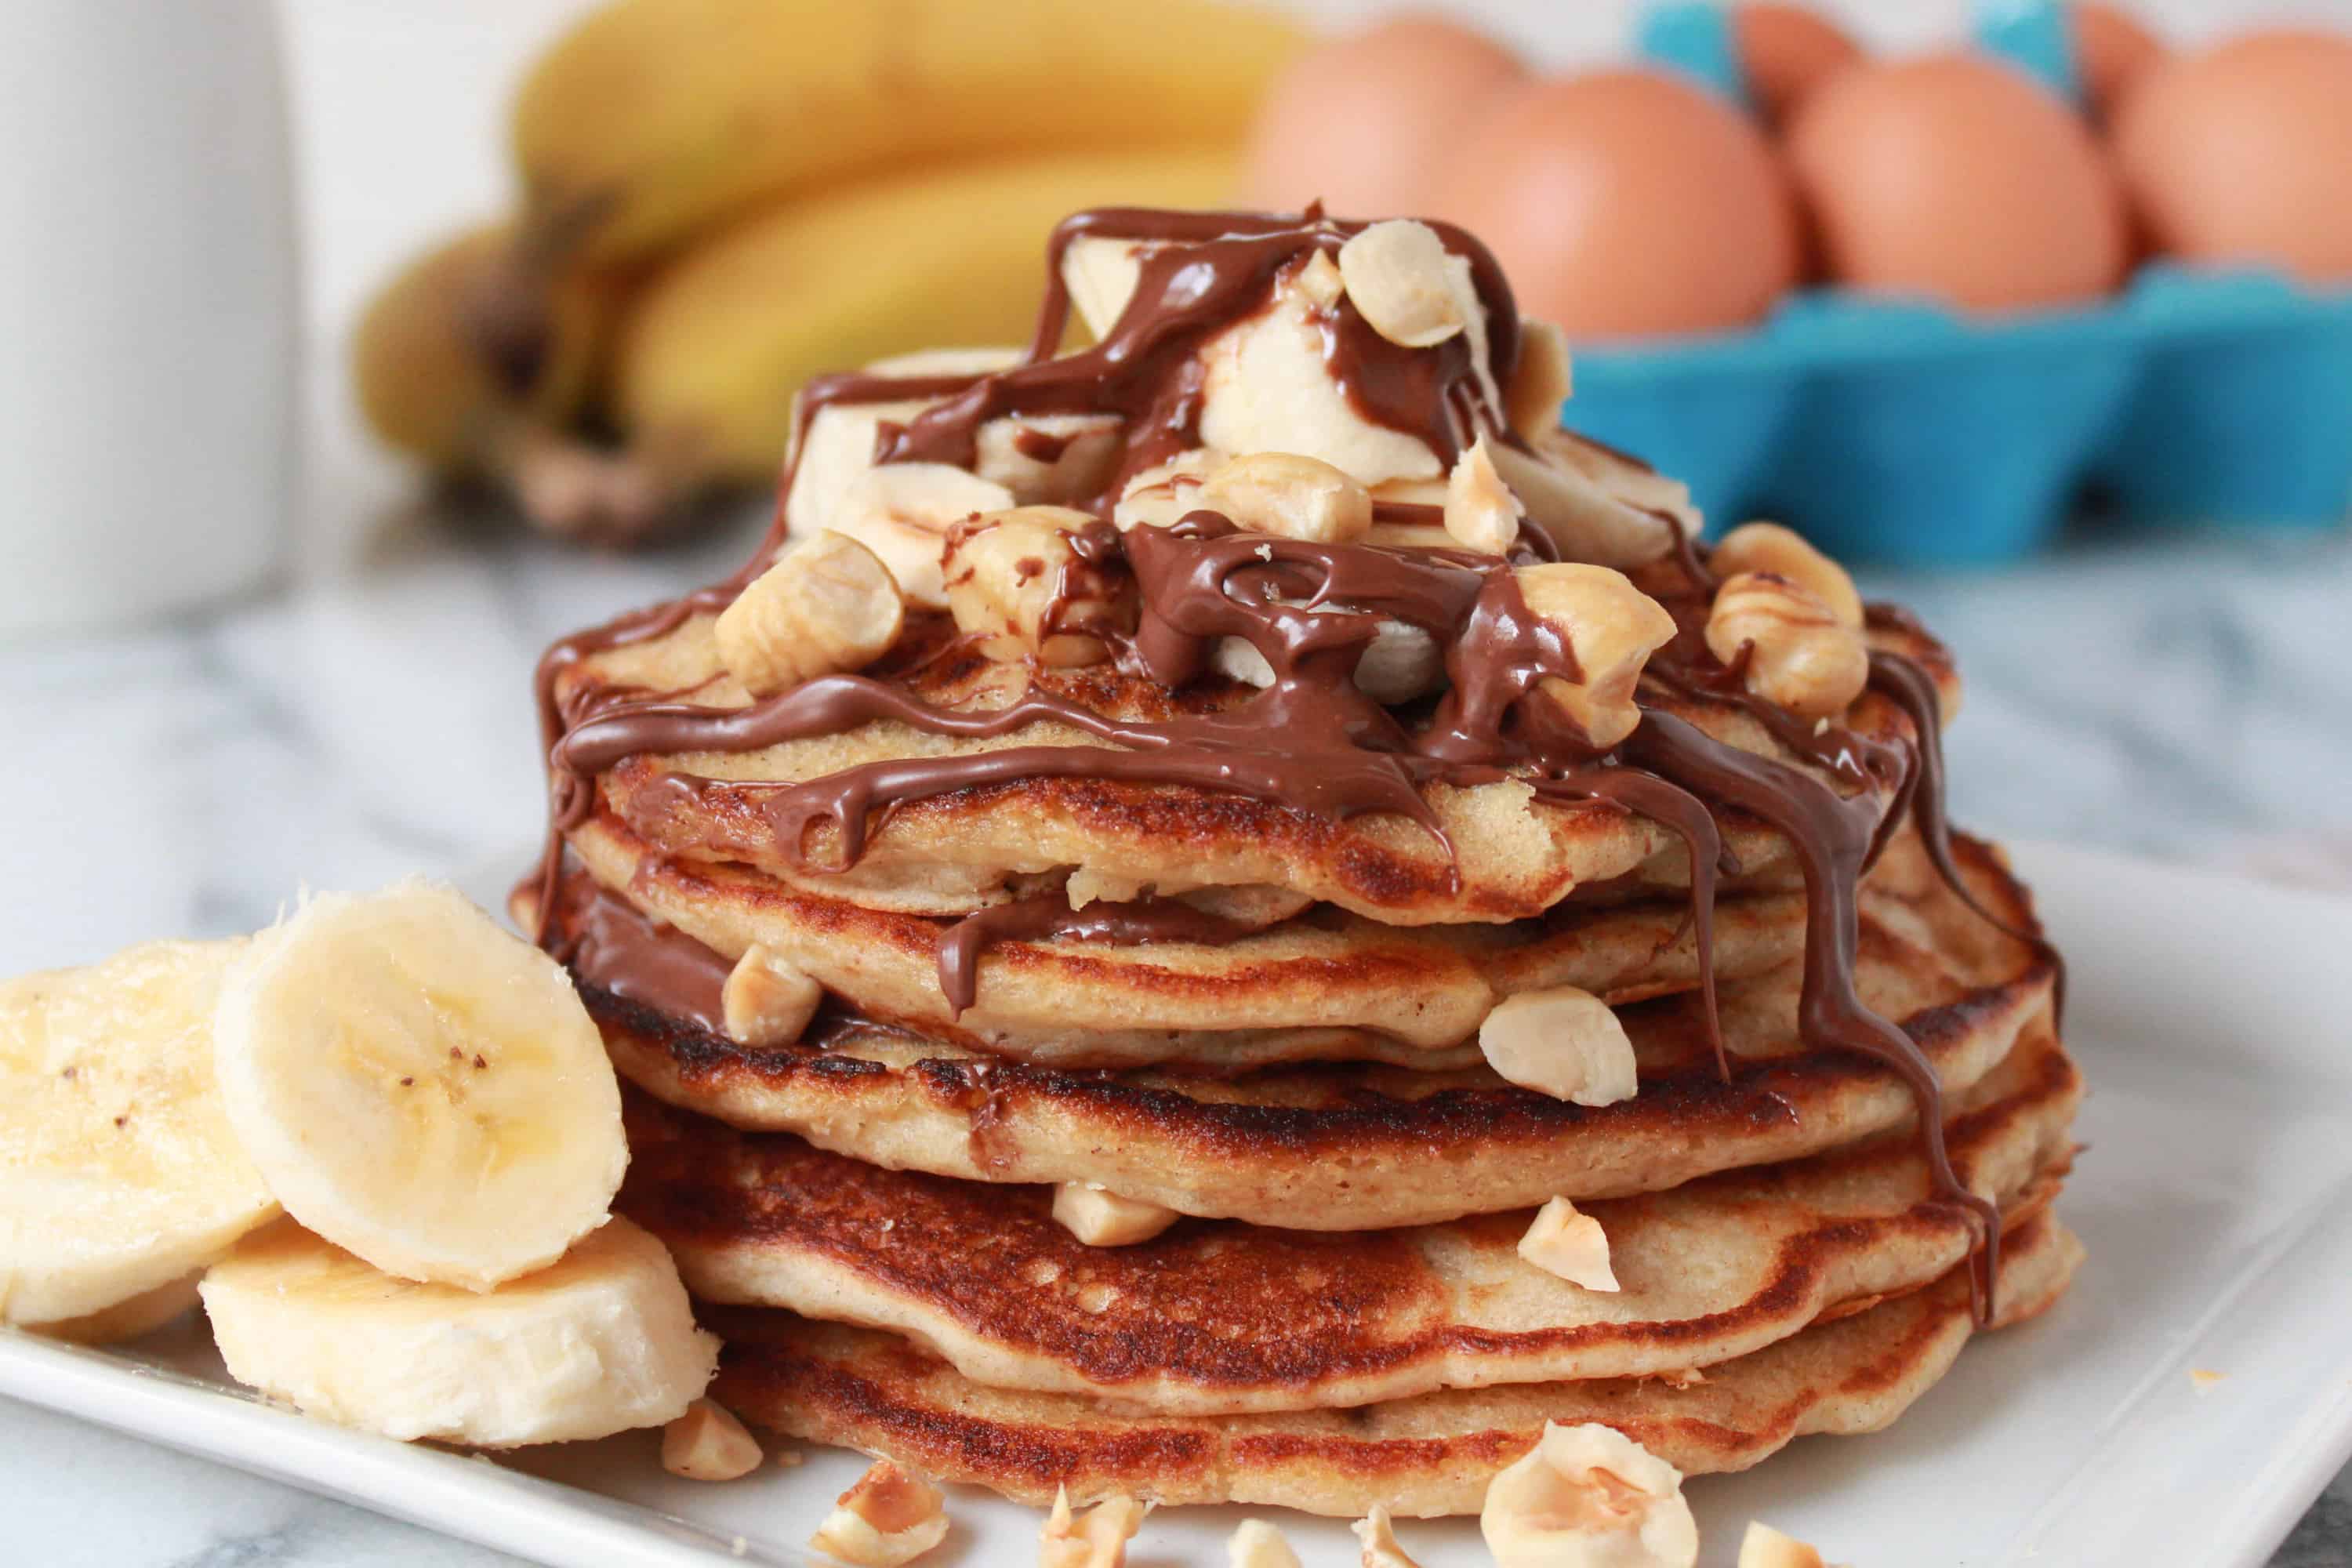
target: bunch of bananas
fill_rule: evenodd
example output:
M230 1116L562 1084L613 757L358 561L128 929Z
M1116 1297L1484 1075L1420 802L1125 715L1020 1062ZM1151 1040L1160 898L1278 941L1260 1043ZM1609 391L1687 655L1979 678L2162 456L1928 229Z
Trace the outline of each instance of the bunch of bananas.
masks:
M1218 0L1159 0L1148 6L1089 0L611 0L562 37L528 75L514 109L511 137L523 201L514 219L450 237L401 268L374 299L357 327L352 363L362 412L380 438L442 474L487 478L509 487L527 516L550 531L624 541L653 531L711 488L771 483L789 441L793 394L809 375L921 347L1025 342L1041 285L1042 237L1063 215L1097 204L1206 207L1228 197L1238 147L1265 85L1304 39L1281 17Z

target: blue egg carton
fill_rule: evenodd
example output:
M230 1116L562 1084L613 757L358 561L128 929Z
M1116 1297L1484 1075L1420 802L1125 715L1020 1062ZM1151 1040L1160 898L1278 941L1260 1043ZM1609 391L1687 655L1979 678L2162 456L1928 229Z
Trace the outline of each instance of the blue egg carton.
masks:
M1791 521L1835 554L1893 563L1993 563L2017 559L2046 542L2088 490L2125 522L2330 526L2352 510L2352 291L2315 293L2272 273L2196 271L2159 262L2144 268L2122 294L2088 308L1993 317L1965 314L1931 303L1823 289L1790 295L1760 328L1742 333L1579 348L1569 423L1686 481L1714 530L1763 514ZM2063 9L2032 0L1994 0L1981 14L1979 39L2065 90L2074 83ZM1644 52L1739 94L1719 5L1658 6L1642 30Z

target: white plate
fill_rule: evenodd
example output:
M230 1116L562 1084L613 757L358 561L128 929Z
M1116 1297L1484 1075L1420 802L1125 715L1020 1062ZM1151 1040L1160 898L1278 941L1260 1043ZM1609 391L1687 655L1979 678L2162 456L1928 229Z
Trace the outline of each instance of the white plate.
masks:
M2061 1210L2090 1246L2090 1262L2063 1306L2042 1321L1986 1339L1888 1434L1802 1441L1752 1473L1692 1483L1711 1564L1729 1564L1746 1520L1761 1516L1853 1563L2257 1568L2352 1450L2352 1034L2330 984L2352 947L2352 902L2046 847L2018 856L2074 967L2069 1039L2094 1085L2078 1132L2089 1145ZM257 1404L227 1387L197 1320L128 1350L91 1352L0 1332L0 1391L552 1564L638 1565L804 1561L803 1542L861 1461L835 1452L724 1486L695 1486L660 1471L650 1434L527 1454L499 1463L357 1435ZM937 1563L1034 1563L1037 1515L971 1492L952 1500L957 1531ZM1139 1563L1217 1563L1238 1510L1181 1510L1150 1519L1134 1553ZM1487 1562L1468 1521L1402 1525L1403 1543L1428 1567ZM1281 1517L1308 1565L1353 1563L1356 1545L1339 1523ZM494 907L507 877L473 889Z

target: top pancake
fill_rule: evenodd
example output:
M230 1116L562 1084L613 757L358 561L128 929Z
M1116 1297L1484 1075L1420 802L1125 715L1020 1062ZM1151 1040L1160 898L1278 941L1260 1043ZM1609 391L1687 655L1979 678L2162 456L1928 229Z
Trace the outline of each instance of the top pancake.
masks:
M1517 779L1464 788L1433 783L1422 794L1454 845L1454 857L1419 824L1388 814L1337 819L1223 791L1078 778L1034 779L961 789L877 812L862 858L842 869L843 846L831 823L814 825L797 858L781 848L763 806L778 785L813 781L861 764L915 756L966 755L1013 745L1096 747L1104 742L1062 725L1042 721L994 741L928 736L892 721L750 752L629 757L599 778L604 805L656 848L679 857L738 862L871 908L921 914L956 914L1006 897L1013 881L1078 868L1169 895L1200 888L1276 887L1393 924L1506 921L1536 915L1583 889L1686 884L1688 858L1674 831L1608 802L1541 803ZM1003 707L1032 680L1104 716L1152 720L1230 704L1248 689L1208 678L1176 694L1108 666L1059 672L953 657L895 679L931 704L979 711ZM569 712L606 696L664 690L721 710L748 707L752 698L719 663L709 616L697 616L656 640L599 651L560 672L556 696ZM1745 751L1795 761L1759 722L1734 706L1650 690L1643 700ZM1784 869L1787 849L1778 835L1738 812L1725 812L1727 842L1748 875ZM1846 727L1867 739L1909 739L1910 721L1895 704L1871 691L1845 717ZM1889 626L1870 633L1874 643L1915 656L1937 677L1948 711L1958 693L1947 659L1931 639Z

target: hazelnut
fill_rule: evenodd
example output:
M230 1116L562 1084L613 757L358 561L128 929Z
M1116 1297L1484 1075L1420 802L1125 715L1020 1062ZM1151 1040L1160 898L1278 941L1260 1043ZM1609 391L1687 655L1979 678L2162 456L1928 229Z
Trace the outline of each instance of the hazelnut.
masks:
M823 992L816 981L760 944L754 943L735 964L722 988L723 1020L728 1036L740 1044L756 1048L770 1048L792 1044L800 1038L822 1000Z
M1222 513L1239 527L1252 531L1322 543L1343 543L1361 539L1371 528L1372 502L1369 489L1347 472L1319 459L1288 453L1261 452L1231 458L1203 477L1192 504Z
M1864 623L1864 608L1858 591L1846 570L1791 529L1769 521L1751 521L1732 529L1714 548L1709 561L1720 577L1757 572L1780 577L1803 587L1831 611L1840 624L1859 632Z
M1227 1552L1230 1568L1301 1568L1299 1558L1277 1527L1263 1520L1245 1519L1228 1539Z
M1003 486L1017 504L1067 504L1084 501L1097 494L1110 480L1121 450L1120 423L1115 416L1094 414L1048 414L992 419L981 425L976 433L973 471L983 479Z
M1548 677L1538 689L1558 702L1594 746L1605 749L1622 742L1637 727L1641 715L1633 697L1648 657L1675 636L1674 617L1616 570L1577 563L1559 563L1518 568L1515 577L1530 612L1552 625L1570 645L1583 678L1580 683Z
M1521 319L1518 358L1505 393L1505 416L1511 430L1530 441L1559 428L1562 410L1572 393L1571 360L1566 335L1559 327L1546 321Z
M1453 541L1465 549L1491 555L1506 555L1517 542L1522 508L1496 468L1488 439L1483 434L1458 458L1448 477L1444 508L1444 530Z
M1580 1105L1601 1106L1633 1098L1638 1089L1633 1049L1620 1020L1601 998L1578 987L1563 985L1518 993L1496 1005L1479 1027L1479 1049L1494 1070L1513 1084Z
M1433 347L1463 331L1469 323L1449 274L1449 255L1440 236L1426 225L1409 219L1393 219L1372 224L1344 242L1337 263L1348 294L1369 326L1391 343L1412 349Z
M1344 276L1329 252L1318 247L1297 273L1295 283L1297 291L1318 309L1327 310L1334 307L1345 293Z
M1536 1447L1490 1481L1480 1517L1481 1531L1499 1568L1574 1568L1584 1563L1615 1568L1694 1568L1698 1548L1696 1523L1681 1490L1681 1472L1612 1427L1591 1423L1573 1426L1548 1423Z
M888 1459L877 1459L837 1500L838 1505L811 1538L811 1546L856 1568L897 1568L932 1549L944 1539L949 1527L940 1489L905 1472Z
M1053 1217L1080 1241L1090 1247L1122 1247L1148 1240L1169 1228L1180 1217L1175 1210L1114 1194L1092 1183L1072 1181L1058 1184L1052 1208Z
M1053 1510L1041 1536L1039 1568L1124 1568L1127 1542L1135 1536L1149 1508L1130 1494L1119 1491L1102 1499L1081 1518L1074 1519L1066 1486L1058 1489Z
M1827 1568L1819 1550L1759 1521L1752 1521L1747 1528L1739 1551L1737 1568Z
M685 1479L710 1481L732 1480L753 1471L764 1458L759 1444L733 1414L707 1398L697 1398L684 1414L664 1426L660 1459L667 1471Z
M1356 1521L1349 1527L1361 1543L1360 1568L1419 1568L1418 1564L1403 1551L1394 1536L1389 1509L1375 1503L1364 1519Z
M827 526L866 545L887 566L908 602L936 609L946 605L940 563L946 536L952 526L970 517L1015 506L1015 499L1007 488L950 464L904 461L868 468L847 479L828 514Z
M1095 569L1078 557L1070 537L1096 521L1089 514L1066 508L1038 506L998 511L960 525L950 533L944 567L949 606L959 629L982 637L982 648L990 658L1010 661L1029 657L1052 668L1101 663L1109 654L1101 638L1083 628L1106 626L1116 609Z
M1490 450L1498 473L1522 505L1528 521L1549 537L1562 560L1618 567L1634 566L1658 559L1673 548L1675 526L1654 509L1617 492L1615 487L1569 459L1572 449L1563 431L1537 436L1528 451L1506 442L1496 442Z
M1122 532L1141 524L1168 528L1203 504L1198 499L1201 480L1224 462L1223 456L1209 448L1195 448L1140 472L1129 480L1112 511L1112 521Z
M1553 1198L1542 1206L1517 1247L1519 1256L1528 1263L1585 1289L1615 1293L1621 1289L1611 1265L1609 1243L1599 1221L1578 1211L1566 1196Z
M1751 693L1801 718L1827 718L1843 712L1863 691L1869 679L1868 649L1859 632L1842 624L1832 610L1804 587L1782 576L1747 572L1724 580L1717 589L1706 628L1706 642L1716 657L1729 665L1746 653L1745 684Z
M827 530L792 546L719 616L713 631L721 663L753 694L764 697L823 675L862 668L893 646L904 624L904 603L893 574L870 549L845 534Z

